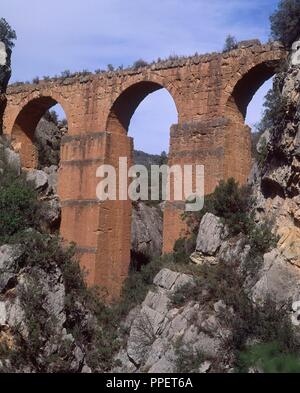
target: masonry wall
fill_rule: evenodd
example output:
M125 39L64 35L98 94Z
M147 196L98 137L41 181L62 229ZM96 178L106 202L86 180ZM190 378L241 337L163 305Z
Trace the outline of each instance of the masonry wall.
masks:
M96 168L103 163L116 165L120 156L132 157L132 140L126 136L131 116L143 98L153 91L165 87L174 99L178 113L178 124L172 126L170 133L170 148L169 161L170 165L199 164L205 165L205 193L211 193L220 180L233 176L243 184L246 180L251 166L250 147L250 130L244 123L245 109L254 93L265 80L274 73L275 67L287 55L278 44L261 45L258 41L242 42L238 49L224 54L212 54L157 63L144 68L105 73L97 75L78 75L74 77L56 79L34 85L13 86L9 88L3 122L4 133L11 137L16 150L20 151L24 167L30 168L37 164L33 139L36 124L46 110L58 102L64 108L68 122L68 136L63 138L59 176L59 194L62 205L61 233L64 238L77 243L81 264L88 272L87 280L90 285L100 285L107 288L110 297L117 297L127 274L130 260L131 203L127 201L112 201L100 203L96 197L96 187L99 180L96 176ZM171 200L166 206L164 217L164 252L170 252L177 238L185 234L186 228L180 217L185 204Z

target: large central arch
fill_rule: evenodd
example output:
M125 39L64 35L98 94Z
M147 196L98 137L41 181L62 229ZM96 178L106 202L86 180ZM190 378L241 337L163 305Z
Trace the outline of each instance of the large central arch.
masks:
M132 201L128 199L126 200L106 201L101 206L103 214L99 216L100 222L98 227L105 228L109 228L109 233L105 233L99 238L98 249L99 249L98 262L95 273L97 277L103 277L107 287L118 286L121 280L128 275L130 262L131 240L131 227ZM106 124L106 131L109 136L109 142L107 148L105 163L111 165L116 169L117 175L117 190L119 190L119 173L118 169L119 157L127 157L128 169L133 163L133 139L127 135L131 118L141 102L150 94L166 87L161 83L155 82L147 80L143 80L126 87L115 99L108 114ZM110 248L109 255L109 262L107 259L107 253L102 251L108 249L108 238L113 239L113 243L119 246ZM174 102L176 103L172 95L170 94ZM106 273L110 270L109 274Z
M135 111L138 107L141 102L150 94L158 90L165 88L173 99L176 106L176 102L170 91L166 87L159 83L148 80L135 83L126 88L115 100L109 112L106 124L106 130L109 132L121 134L127 134L130 121Z

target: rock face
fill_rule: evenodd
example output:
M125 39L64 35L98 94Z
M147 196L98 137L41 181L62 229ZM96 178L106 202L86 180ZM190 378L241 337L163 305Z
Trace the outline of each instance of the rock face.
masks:
M59 122L56 125L53 121L49 121L45 118L42 118L38 124L35 133L35 141L37 145L39 156L39 165L40 169L44 169L45 167L49 167L53 165L58 167L60 159L60 152L61 140L63 136L67 133L67 127Z
M264 255L264 262L262 267L259 272L259 278L257 282L251 290L253 301L260 303L266 302L269 298L275 301L280 306L286 306L291 307L292 303L300 300L300 268L291 265L280 255L280 251L276 250Z
M217 217L210 213L207 213L202 219L200 225L198 234L197 239L196 251L203 253L205 255L211 256L216 254L222 243L222 241L226 236L224 225L222 225L220 218Z
M194 263L198 265L202 265L204 263L217 264L218 260L216 256L227 235L227 230L222 223L220 218L210 213L206 213L201 220L198 232L196 243L196 248L195 252L190 255L190 260Z
M220 355L222 336L227 333L221 329L216 330L218 323L218 311L212 311L196 302L190 302L182 307L176 307L172 305L171 299L183 286L187 290L196 284L191 276L166 269L162 269L155 278L153 290L149 291L142 305L129 314L126 323L130 330L127 346L115 357L123 364L113 371L118 372L131 372L168 373L180 371L181 366L178 357L178 342L182 343L181 351L188 351L190 358L200 353L212 360ZM207 372L210 368L207 361L200 361L195 372Z
M66 329L69 312L66 308L66 295L65 284L61 270L56 264L31 267L22 267L23 250L21 246L2 245L0 249L0 343L8 345L11 351L15 349L21 339L23 345L34 346L32 330L35 326L30 324L31 313L40 313L40 317L44 322L44 327L36 338L40 342L39 347L35 348L37 357L34 362L28 359L18 362L19 365L13 364L1 357L0 366L1 371L26 372L35 372L40 371L53 372L65 369L72 372L86 372L91 371L86 362L86 355L83 348L78 343L72 334ZM83 306L79 304L74 306L78 311L75 316L81 321L83 330L88 320L93 318L89 311L82 312ZM33 303L38 302L38 306Z
M274 230L279 237L278 247L283 258L295 265L300 265L299 259L300 245L300 162L300 130L299 126L300 114L300 64L293 62L293 54L292 54L285 70L279 73L275 78L274 83L277 89L277 100L280 101L281 109L285 114L278 118L274 117L273 124L263 135L265 147L263 166L252 171L251 181L257 202L256 208L257 220L268 219L274 222ZM258 143L258 152L262 151L262 143Z
M132 220L131 251L137 256L142 256L146 259L149 259L160 256L162 251L162 234L163 226L162 213L160 207L151 207L141 202L134 205L132 213Z

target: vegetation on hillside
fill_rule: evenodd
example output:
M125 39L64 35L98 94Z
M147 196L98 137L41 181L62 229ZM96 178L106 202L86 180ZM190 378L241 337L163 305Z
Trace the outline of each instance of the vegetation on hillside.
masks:
M271 30L272 38L276 40L280 40L288 49L294 41L300 38L300 2L297 0L281 0L278 5L277 9L270 18L271 24Z

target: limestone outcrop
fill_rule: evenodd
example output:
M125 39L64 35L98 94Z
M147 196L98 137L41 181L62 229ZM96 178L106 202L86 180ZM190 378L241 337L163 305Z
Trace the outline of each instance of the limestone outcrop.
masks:
M66 293L65 284L61 270L53 261L52 265L47 264L31 267L22 265L24 250L21 246L1 245L0 250L0 342L4 345L8 345L9 351L17 350L19 345L32 346L36 351L36 359L21 359L20 353L17 362L13 363L1 355L0 368L2 372L36 372L40 371L51 372L66 370L70 372L91 372L91 368L87 366L85 350L65 327L72 316L68 312L66 308ZM73 309L83 328L93 320L93 315L78 302ZM33 321L35 313L39 313L39 320L44 330L33 332L35 326ZM30 342L36 333L36 342ZM39 342L39 346L35 348L36 343ZM39 303L39 309L35 308Z
M162 251L162 239L163 221L162 212L159 206L148 206L144 203L140 202L134 204L132 212L131 245L131 251L137 256L142 256L146 260L150 260L161 255Z
M174 307L171 300L181 288L191 288L196 285L192 276L172 271L168 269L162 269L154 279L154 289L149 291L142 305L134 310L125 323L130 330L126 346L115 358L122 364L113 370L117 372L132 372L169 373L181 371L181 366L178 356L179 341L183 350L187 351L189 357L195 357L200 353L204 357L195 370L189 372L208 372L214 359L220 356L225 359L226 355L222 352L222 341L228 332L221 328L219 318L220 312L219 303L215 305L215 309L211 310L208 306L202 305L197 302L192 301L182 307ZM227 307L223 304L223 309Z
M299 122L300 106L299 102L300 92L300 65L292 61L294 55L291 55L285 69L276 76L274 81L278 94L278 105L284 113L279 118L274 117L272 126L263 133L257 148L262 155L262 146L264 146L264 157L260 167L252 170L251 182L256 200L256 208L257 220L266 218L274 223L274 230L279 237L278 248L282 256L291 263L299 267L300 243L300 185Z

